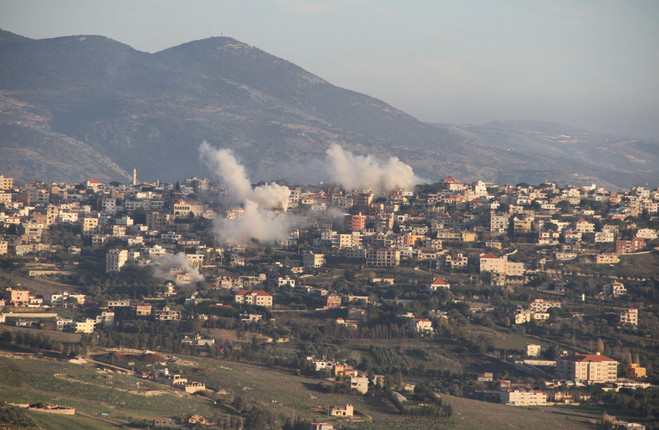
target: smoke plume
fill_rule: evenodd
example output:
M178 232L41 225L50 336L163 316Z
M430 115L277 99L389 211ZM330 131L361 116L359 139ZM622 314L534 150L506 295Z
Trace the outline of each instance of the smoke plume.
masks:
M370 155L364 156L357 155L345 150L337 144L332 144L327 151L327 172L331 181L341 185L345 190L369 188L377 194L384 194L401 188L411 190L417 184L423 180L414 174L412 167L402 162L396 157L392 157L383 165Z
M216 149L212 147L205 141L199 146L200 157L226 185L232 189L235 195L236 200L243 202L249 200L256 203L259 207L266 208L280 208L285 211L288 209L290 192L288 187L274 183L270 183L253 188L243 166L237 160L230 149Z
M259 243L271 243L288 238L288 233L295 223L295 218L284 213L277 213L273 211L261 209L257 203L247 200L244 205L244 212L241 218L235 219L219 218L214 225L214 232L217 239L222 243L240 243L249 244L255 241Z
M192 267L185 253L180 252L175 255L171 254L165 254L155 260L154 276L157 278L167 280L175 280L172 274L172 269L180 269L190 275L192 284L204 280L204 278L196 268Z

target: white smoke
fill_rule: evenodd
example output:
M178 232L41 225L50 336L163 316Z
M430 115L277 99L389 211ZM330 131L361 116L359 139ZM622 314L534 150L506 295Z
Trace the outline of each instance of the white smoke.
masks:
M220 218L216 220L214 227L214 232L217 239L222 243L241 243L248 244L256 241L261 244L267 243L271 243L288 238L288 233L295 224L295 218L284 213L279 213L269 210L261 209L257 203L247 200L245 203L245 209L242 217L235 219Z
M384 165L370 155L364 156L357 155L345 150L337 144L332 144L327 151L327 172L332 182L339 184L346 190L370 188L374 192L381 195L401 188L409 190L413 189L415 185L424 181L414 174L412 167L402 162L396 157L391 157Z
M192 267L189 260L184 252L180 252L175 255L171 254L166 254L161 256L155 260L154 277L166 280L176 280L174 275L172 273L172 269L180 270L186 272L194 283L204 280L203 276L196 268Z
M241 202L250 200L258 204L259 207L266 208L280 208L286 211L289 205L290 190L286 186L273 183L263 185L253 188L243 166L237 160L230 149L216 149L212 147L205 141L199 146L200 157L226 185L230 187L233 191L237 200Z

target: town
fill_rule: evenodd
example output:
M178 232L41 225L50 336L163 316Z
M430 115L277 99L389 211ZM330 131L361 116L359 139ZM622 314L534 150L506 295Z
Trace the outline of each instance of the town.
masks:
M514 412L519 407L563 411L573 428L655 428L659 405L655 367L659 367L659 190L640 187L614 191L592 186L561 186L556 183L503 185L479 181L467 184L453 177L407 189L348 189L334 184L274 184L288 194L269 207L252 213L248 201L235 202L235 191L208 179L190 178L174 183L140 183L135 172L131 183L88 181L76 184L36 182L16 185L11 177L0 176L0 356L3 373L16 356L87 367L110 374L124 375L153 390L179 390L182 396L213 401L203 409L157 416L137 422L102 411L89 414L133 426L235 428L379 428L392 417L420 417L422 428L439 428L455 420L459 402L500 403ZM305 406L283 394L265 401L237 375L239 367L250 365L288 381L305 380ZM26 407L45 400L31 399L0 381L0 400ZM70 403L44 407L72 413ZM260 229L272 234L248 236Z

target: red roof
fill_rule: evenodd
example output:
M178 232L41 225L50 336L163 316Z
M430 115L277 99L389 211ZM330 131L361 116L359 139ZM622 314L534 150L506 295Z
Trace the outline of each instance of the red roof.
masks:
M448 283L443 281L439 279L435 279L431 284L432 285L449 285Z
M496 255L490 252L484 255L480 257L482 258L493 259L500 259Z
M561 358L569 361L582 362L614 362L615 360L611 358L602 355L596 354L588 354L584 355L580 354L576 354Z

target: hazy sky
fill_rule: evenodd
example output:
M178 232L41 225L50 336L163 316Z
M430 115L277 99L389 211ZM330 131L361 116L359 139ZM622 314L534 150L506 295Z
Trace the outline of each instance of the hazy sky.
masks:
M43 38L78 34L100 34L127 44L139 50L153 52L196 39L222 35L232 37L290 61L335 84L382 99L424 121L454 123L483 123L491 120L524 119L554 120L590 130L659 139L659 1L572 0L520 1L468 0L445 1L435 0L165 0L0 0L0 28L30 37Z

